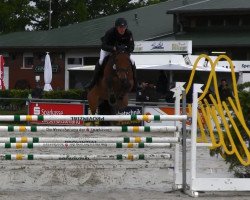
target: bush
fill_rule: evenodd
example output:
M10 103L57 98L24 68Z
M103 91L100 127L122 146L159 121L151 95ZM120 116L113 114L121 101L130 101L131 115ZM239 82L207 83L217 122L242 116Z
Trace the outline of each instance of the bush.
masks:
M82 100L86 100L86 91L75 89L73 89L71 90L66 91L62 90L58 90L46 92L43 93L43 95L42 99L73 99ZM29 94L31 94L32 91L27 89L26 90L22 90L12 89L14 90L10 90L0 91L0 101L10 101L8 100L1 100L1 96L3 98L28 98ZM16 101L20 103L18 100L14 100L12 101Z
M72 90L64 91L65 90L52 91L44 92L43 97L45 99L71 99L82 100L86 100L86 92L81 90L73 89Z
M23 90L12 89L14 90L10 90L0 91L0 112L2 114L27 114L27 108L26 103L28 99L28 97L32 92L33 91L27 89ZM61 90L45 92L44 91L42 99L67 99L82 100L86 100L86 92L81 90L77 90L73 89L75 90L71 90L65 91ZM11 99L1 99L2 98L13 98Z
M250 178L250 166L243 166L240 162L235 154L231 155L229 155L225 154L225 162L230 164L229 165L229 171L232 171L236 177L243 178ZM250 128L250 91L244 90L245 89L249 87L250 87L250 82L248 82L244 84L238 86L239 91L238 95L240 100L241 106L245 121L248 127L249 130ZM246 141L246 145L248 142L248 151L250 151L250 145L249 147L250 140L249 136L244 129L239 121L235 115L234 120L244 141ZM234 129L232 127L230 130L231 135L238 150L241 156L241 157L246 158L245 152L241 145L237 135ZM218 148L210 151L211 155L214 155L219 153L223 153L223 149L220 147ZM229 150L231 145L228 138L225 132L224 136L224 140L228 148Z

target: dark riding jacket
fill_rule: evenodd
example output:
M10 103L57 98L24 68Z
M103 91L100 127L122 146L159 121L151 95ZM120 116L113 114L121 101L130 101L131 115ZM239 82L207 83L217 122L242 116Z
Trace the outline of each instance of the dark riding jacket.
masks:
M114 51L113 49L114 47L118 48L121 46L126 46L125 50L129 53L133 52L134 48L134 42L132 32L129 30L127 28L124 34L125 35L120 35L114 26L113 28L109 29L101 39L102 43L101 49L108 52L112 52Z

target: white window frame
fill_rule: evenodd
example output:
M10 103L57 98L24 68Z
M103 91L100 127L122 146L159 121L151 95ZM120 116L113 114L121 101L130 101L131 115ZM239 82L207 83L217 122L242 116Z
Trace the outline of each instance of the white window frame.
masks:
M21 69L33 69L34 65L34 62L33 65L32 65L29 67L25 65L25 58L31 58L32 56L33 60L33 63L34 61L34 56L32 52L25 52L23 55L23 65Z

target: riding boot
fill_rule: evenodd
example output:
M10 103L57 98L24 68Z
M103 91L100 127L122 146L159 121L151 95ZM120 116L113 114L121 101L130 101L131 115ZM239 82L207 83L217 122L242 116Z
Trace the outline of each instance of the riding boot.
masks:
M85 85L85 88L90 90L99 80L101 75L102 67L102 65L101 67L98 61L95 66L94 74L90 82Z
M136 72L136 65L134 64L132 64L132 69L133 75L134 85L132 89L132 91L136 91L137 87L137 83Z

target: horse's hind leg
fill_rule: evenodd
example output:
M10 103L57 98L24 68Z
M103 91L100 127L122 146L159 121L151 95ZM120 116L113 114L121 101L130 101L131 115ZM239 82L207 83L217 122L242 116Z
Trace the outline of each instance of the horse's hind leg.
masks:
M90 110L92 115L95 115L98 107L98 102L99 98L96 94L95 96L95 93L93 89L88 93L87 97ZM92 122L91 120L90 124L91 126L98 125L98 122Z
M92 115L95 115L96 113L97 107L98 109L98 103L99 99L98 95L94 92L94 89L93 89L88 93L87 97L90 110Z

